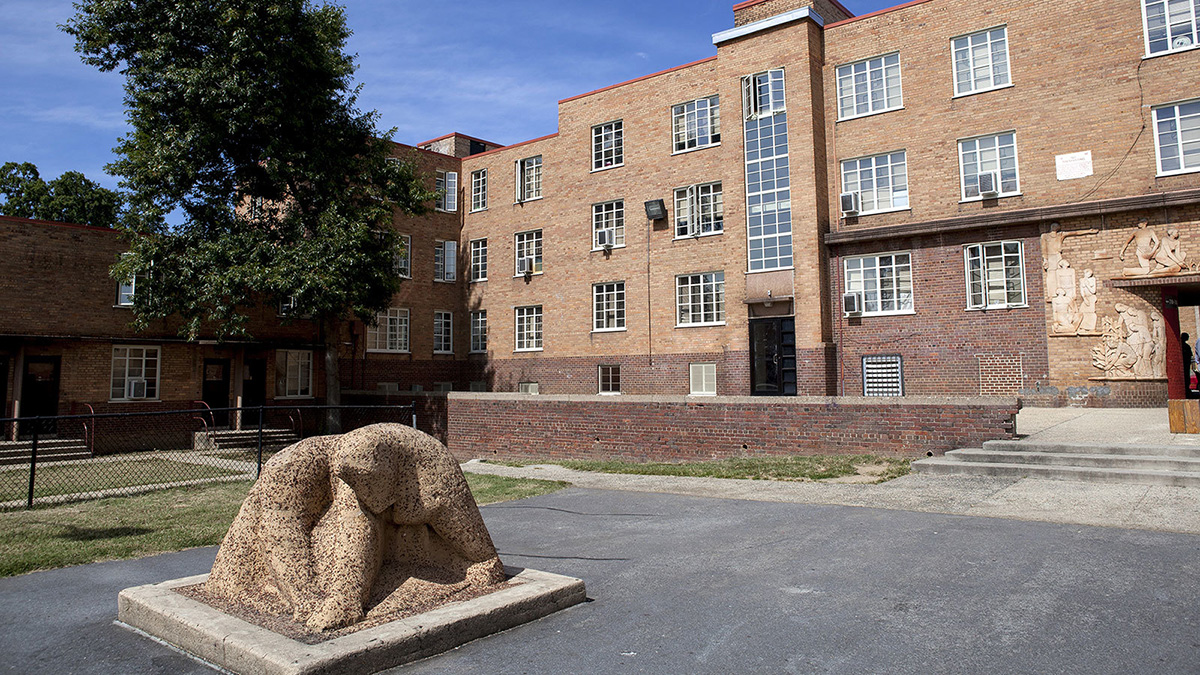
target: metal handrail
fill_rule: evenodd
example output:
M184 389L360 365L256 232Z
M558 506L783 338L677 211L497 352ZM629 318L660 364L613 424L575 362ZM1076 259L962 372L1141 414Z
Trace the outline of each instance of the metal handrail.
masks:
M87 446L89 455L94 455L95 427L95 411L91 404L85 402L83 403L77 402L72 404L72 412L76 404L87 408L91 416L90 420L81 422L84 432L84 439Z

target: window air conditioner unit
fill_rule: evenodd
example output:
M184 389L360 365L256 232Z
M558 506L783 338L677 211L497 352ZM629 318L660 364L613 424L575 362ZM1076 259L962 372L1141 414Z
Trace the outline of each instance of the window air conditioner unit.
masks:
M842 295L843 309L845 316L855 316L862 314L863 304L863 297L861 292L847 292Z
M980 196L985 197L995 196L999 194L999 177L997 172L983 172L978 175L978 184Z
M144 379L130 379L126 381L126 398L131 399L143 399L147 398L147 381Z
M613 232L610 230L599 230L597 233L597 245L605 250L611 250L613 247Z
M379 382L376 387L380 393L389 394L398 394L400 390L400 385L396 382Z
M840 202L840 210L844 216L857 215L861 209L861 197L859 192L845 192L840 194L839 198Z
M531 257L523 257L518 260L518 273L527 276L531 275L533 273L534 265L534 259Z

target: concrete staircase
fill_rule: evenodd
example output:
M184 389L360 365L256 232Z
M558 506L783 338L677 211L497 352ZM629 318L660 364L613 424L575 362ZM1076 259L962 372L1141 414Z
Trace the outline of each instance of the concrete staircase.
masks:
M38 441L37 462L43 462L84 459L92 456L85 441L81 439L65 438L43 438ZM32 440L20 440L18 441L0 441L0 465L29 464L32 446Z
M912 469L919 473L1027 478L1185 487L1200 487L1200 447L1169 445L1117 444L1091 444L1017 441L986 441L981 448L958 449L948 452L943 457L932 457L913 462Z
M256 428L244 430L219 430L208 432L195 432L193 439L194 450L215 451L256 451L259 433ZM289 429L265 428L262 433L263 451L277 451L302 439L295 431Z

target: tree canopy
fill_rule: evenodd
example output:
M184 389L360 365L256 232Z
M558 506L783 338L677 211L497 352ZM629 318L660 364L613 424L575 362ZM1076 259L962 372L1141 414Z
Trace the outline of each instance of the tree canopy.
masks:
M0 168L0 214L10 216L89 225L99 227L115 227L121 219L124 200L120 193L103 187L87 178L80 172L69 171L48 182L42 179L36 166L31 163L6 162Z

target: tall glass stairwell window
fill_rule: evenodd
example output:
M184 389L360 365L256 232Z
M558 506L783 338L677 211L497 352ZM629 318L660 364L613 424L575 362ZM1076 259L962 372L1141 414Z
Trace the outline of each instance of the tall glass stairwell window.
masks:
M750 272L787 268L793 266L789 165L787 139L787 122L784 92L784 69L775 69L742 78L745 143L747 216L749 257L748 268Z

